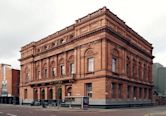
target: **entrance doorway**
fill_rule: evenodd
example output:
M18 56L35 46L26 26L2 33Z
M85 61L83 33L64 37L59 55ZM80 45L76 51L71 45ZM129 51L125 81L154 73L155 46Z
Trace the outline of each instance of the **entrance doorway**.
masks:
M61 101L62 97L62 88L61 87L57 89L57 99L60 99Z
M41 100L45 100L45 90L43 88L41 91Z
M34 89L34 100L38 100L38 90L36 89Z
M51 100L53 99L53 89L51 87L48 92L48 99Z

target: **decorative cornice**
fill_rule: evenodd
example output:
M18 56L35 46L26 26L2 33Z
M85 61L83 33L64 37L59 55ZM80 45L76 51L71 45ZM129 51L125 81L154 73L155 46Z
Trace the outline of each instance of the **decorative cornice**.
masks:
M108 26L104 26L102 27L101 27L92 31L88 32L77 37L75 37L69 41L65 43L49 49L40 53L39 53L35 55L30 56L25 58L20 59L20 61L22 61L32 57L32 58L39 55L47 53L49 51L50 51L63 47L67 45L72 44L75 42L83 39L89 37L98 33L105 32L111 33L113 35L118 39L122 41L127 45L128 45L134 49L142 53L143 54L144 54L148 57L153 58L153 56L149 53L144 50L140 47L133 43L128 39L122 36L113 30L109 27ZM108 38L105 39L109 40ZM98 38L101 39L103 38ZM77 47L76 45L75 47Z
M113 30L109 27L108 27L106 28L105 28L107 32L111 33L112 34L118 38L116 39L119 39L125 43L127 44L125 45L128 45L134 49L142 53L151 58L153 58L153 56L149 53L144 50L140 47L133 43L128 39L122 36Z
M127 31L136 37L136 38L141 40L144 44L152 49L153 49L152 44L151 44L138 34L128 26L126 25L124 21L119 18L108 9L105 7L102 8L81 18L77 20L76 20L75 24L74 24L63 29L51 35L47 36L47 37L36 42L31 42L31 43L26 45L22 47L20 52L22 52L24 50L31 48L35 51L35 47L40 44L47 42L60 36L66 34L71 31L75 31L76 26L77 26L84 23L94 19L103 15L107 16L112 20L117 23L121 26L125 28L125 31ZM54 50L69 44L79 40L101 32L106 32L111 33L119 39L124 42L131 47L139 51L147 56L151 58L154 58L151 54L147 52L140 47L133 43L129 40L131 38L126 38L119 34L109 27L105 26L97 28L98 29L93 30L78 36L74 37L70 40L67 42L61 44L54 47L36 54L37 53L32 54L35 56L47 53L49 51ZM32 56L27 56L29 57L21 58L20 61L25 60L31 57Z

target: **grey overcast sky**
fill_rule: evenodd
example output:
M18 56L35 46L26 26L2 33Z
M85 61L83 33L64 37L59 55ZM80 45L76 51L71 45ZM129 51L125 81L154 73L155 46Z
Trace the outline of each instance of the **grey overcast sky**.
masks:
M21 57L19 52L21 47L33 41L36 41L70 25L74 23L76 19L80 18L105 6L111 10L115 14L120 18L126 22L126 24L132 28L147 40L153 44L154 49L153 54L155 57L154 62L158 62L166 66L166 5L166 0L0 0L0 63L11 64L13 68L19 69L20 65L18 59Z

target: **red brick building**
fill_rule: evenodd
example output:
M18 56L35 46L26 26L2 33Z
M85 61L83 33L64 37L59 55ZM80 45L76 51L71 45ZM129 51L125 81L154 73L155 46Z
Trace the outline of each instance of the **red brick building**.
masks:
M152 58L153 60L152 51L153 48L151 44L129 27L120 19L114 14L106 8L104 7L84 17L77 20L74 24L38 41L28 44L21 48L21 69L20 92L20 98L25 102L30 102L37 99L63 99L67 96L89 96L91 105L117 105L121 104L144 103L152 103Z
M15 69L12 69L10 65L6 64L0 64L0 96L5 97L19 97L19 89L20 75L20 71Z

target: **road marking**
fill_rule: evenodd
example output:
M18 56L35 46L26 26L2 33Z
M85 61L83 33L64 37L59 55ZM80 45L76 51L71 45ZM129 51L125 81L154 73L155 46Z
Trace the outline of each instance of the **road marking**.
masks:
M18 115L7 113L8 116L16 116Z

